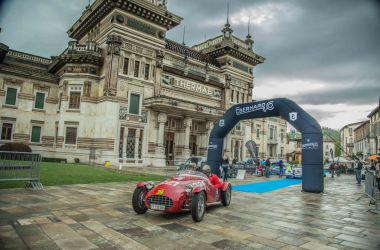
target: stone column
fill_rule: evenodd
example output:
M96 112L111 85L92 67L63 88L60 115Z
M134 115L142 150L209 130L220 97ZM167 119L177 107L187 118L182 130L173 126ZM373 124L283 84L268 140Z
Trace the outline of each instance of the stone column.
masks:
M192 124L192 119L188 117L187 116L184 120L185 133L184 144L184 150L183 154L185 158L189 158L190 156L189 142L190 140L190 128Z
M159 126L158 130L157 143L158 147L163 147L164 143L164 132L165 124L167 121L167 114L165 113L159 113L158 116L158 120Z
M165 55L163 50L157 50L156 53L156 69L154 83L154 96L160 96L161 94L161 81L163 69L163 60Z
M159 113L157 117L159 128L158 126L157 139L156 141L157 143L156 151L153 163L154 166L162 167L166 166L166 161L164 143L164 136L165 124L167 120L167 114L165 113Z
M119 65L120 53L122 41L122 37L115 35L109 35L106 42L107 44L107 54L105 60L105 77L104 96L116 96L117 88L117 84Z

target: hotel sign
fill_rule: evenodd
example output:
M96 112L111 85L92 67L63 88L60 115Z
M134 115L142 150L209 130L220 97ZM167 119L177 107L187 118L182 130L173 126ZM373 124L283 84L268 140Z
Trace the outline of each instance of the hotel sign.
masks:
M201 84L196 82L183 79L181 79L167 75L163 75L161 81L162 85L170 85L174 87L183 89L198 93L205 95L210 96L221 99L221 91L215 88Z

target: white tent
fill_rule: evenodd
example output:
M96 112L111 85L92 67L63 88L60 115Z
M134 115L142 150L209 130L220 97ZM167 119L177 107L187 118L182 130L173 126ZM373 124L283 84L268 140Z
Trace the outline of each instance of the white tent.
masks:
M354 161L355 160L345 158L343 157L335 157L334 160L334 162L345 163L353 163Z

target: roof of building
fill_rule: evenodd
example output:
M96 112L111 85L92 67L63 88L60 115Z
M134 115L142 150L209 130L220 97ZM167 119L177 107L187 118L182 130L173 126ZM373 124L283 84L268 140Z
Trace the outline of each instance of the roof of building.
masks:
M362 122L362 124L355 128L354 131L355 131L364 126L365 125L370 123L370 120L365 120L367 121Z
M380 110L380 103L375 109L371 111L369 115L366 116L369 118L373 115L378 111Z
M341 131L345 128L351 126L358 125L364 122L365 121L361 121L359 122L351 123L344 126L339 130Z
M167 49L181 55L189 57L202 62L210 63L216 66L218 65L217 62L208 56L189 47L186 47L188 46L176 42L172 40L166 39L166 49Z

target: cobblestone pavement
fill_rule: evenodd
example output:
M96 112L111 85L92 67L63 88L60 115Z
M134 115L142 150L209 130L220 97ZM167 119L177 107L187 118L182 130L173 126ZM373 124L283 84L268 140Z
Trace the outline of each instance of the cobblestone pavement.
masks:
M354 176L342 176L334 179L326 177L324 194L303 193L298 185L263 194L245 193L234 191L231 207L216 206L208 208L204 220L194 224L189 213L171 215L150 211L143 215L136 215L131 206L131 197L134 187L134 183L114 183L77 185L48 187L43 191L29 191L21 189L0 190L0 249L213 249L380 249L380 215L368 212L368 198L357 199L361 197L365 186L355 185Z

